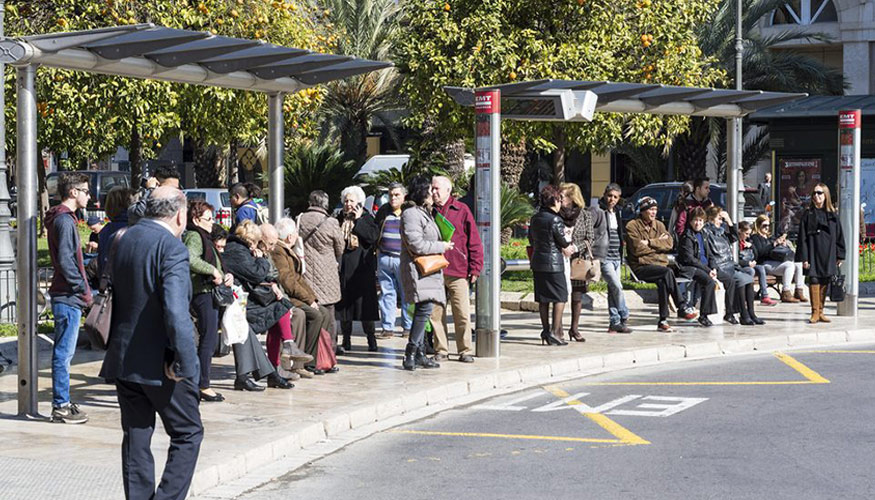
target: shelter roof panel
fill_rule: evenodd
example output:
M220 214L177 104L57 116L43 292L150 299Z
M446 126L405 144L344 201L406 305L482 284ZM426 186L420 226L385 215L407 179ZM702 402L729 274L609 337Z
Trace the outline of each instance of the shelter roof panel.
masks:
M228 54L200 61L201 65L217 73L228 73L246 70L305 55L310 51L294 48L287 48L263 43L258 46L241 50Z
M854 95L852 96L812 96L792 102L779 104L762 108L751 115L751 119L758 122L765 122L775 119L810 118L823 117L836 117L839 111L851 109L860 109L864 116L875 116L875 95Z
M171 67L194 63L259 45L260 42L253 40L246 40L217 36L173 46L147 53L143 56L165 67Z
M262 67L253 68L248 71L261 78L270 79L292 76L314 70L326 68L352 59L351 57L346 56L312 53L287 60L281 61Z
M355 60L338 64L322 70L311 71L297 75L296 79L308 85L314 85L329 81L365 73L372 71L388 68L392 66L390 63L359 60Z
M83 47L100 56L107 59L117 60L129 57L134 57L158 50L209 37L210 33L174 29L158 27L148 29L125 34L84 45Z

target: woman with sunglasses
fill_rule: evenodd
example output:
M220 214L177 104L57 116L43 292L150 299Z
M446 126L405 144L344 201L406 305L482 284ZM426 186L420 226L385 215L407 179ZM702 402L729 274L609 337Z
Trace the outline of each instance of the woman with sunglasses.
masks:
M754 246L756 255L760 256L767 274L782 278L781 301L785 303L808 302L804 292L804 280L802 262L794 262L794 254L787 244L787 233L773 237L770 230L771 226L769 216L762 214L755 219L754 230L751 240ZM795 281L795 294L792 288Z
M795 261L802 263L804 274L808 276L811 299L811 315L808 323L830 322L823 312L828 285L832 277L836 275L846 253L841 225L831 198L829 188L822 183L818 183L813 190L810 204L801 217L798 236Z

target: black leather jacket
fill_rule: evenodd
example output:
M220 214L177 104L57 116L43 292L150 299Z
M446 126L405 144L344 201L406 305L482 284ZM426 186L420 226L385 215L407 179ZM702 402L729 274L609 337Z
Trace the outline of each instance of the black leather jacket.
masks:
M737 265L733 257L732 244L737 241L737 234L734 226L724 224L720 228L708 222L703 230L706 236L705 240L708 247L707 252L711 268L728 272L735 269Z
M564 272L564 258L560 250L571 244L566 238L564 230L565 226L561 217L555 212L546 208L542 208L539 212L532 217L529 230L529 240L533 250L530 264L532 271L541 272Z

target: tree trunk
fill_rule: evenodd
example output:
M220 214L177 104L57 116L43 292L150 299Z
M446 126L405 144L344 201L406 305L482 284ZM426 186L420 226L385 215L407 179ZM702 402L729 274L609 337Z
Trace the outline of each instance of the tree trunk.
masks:
M554 142L556 149L553 154L553 175L552 184L557 186L565 181L566 140L565 133L561 125L554 125Z
M140 185L142 177L142 141L139 132L137 119L135 119L131 129L131 135L129 149L129 161L131 177L131 185L134 189L138 189Z
M219 155L214 147L207 146L201 138L193 138L195 181L196 187L205 188L220 187L221 183L220 178L224 170L224 166L221 161L221 155Z
M465 149L464 139L459 139L443 144L441 148L446 159L447 165L447 172L452 179L459 179L465 175L464 157Z
M238 171L239 166L238 163L238 148L239 146L237 138L233 138L229 144L228 169L227 178L228 182L227 183L228 187L238 182L239 182Z
M500 171L501 181L506 186L515 188L519 187L521 176L525 168L527 151L525 140L523 139L517 142L502 142L501 149Z

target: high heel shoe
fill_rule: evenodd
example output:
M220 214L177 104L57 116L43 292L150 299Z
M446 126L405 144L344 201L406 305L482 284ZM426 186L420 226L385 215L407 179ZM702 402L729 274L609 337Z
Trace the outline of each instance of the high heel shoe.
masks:
M541 334L542 345L567 345L567 343L557 338L548 330L544 330Z
M568 334L570 339L579 342L585 342L586 340L580 333L575 330L569 330Z

